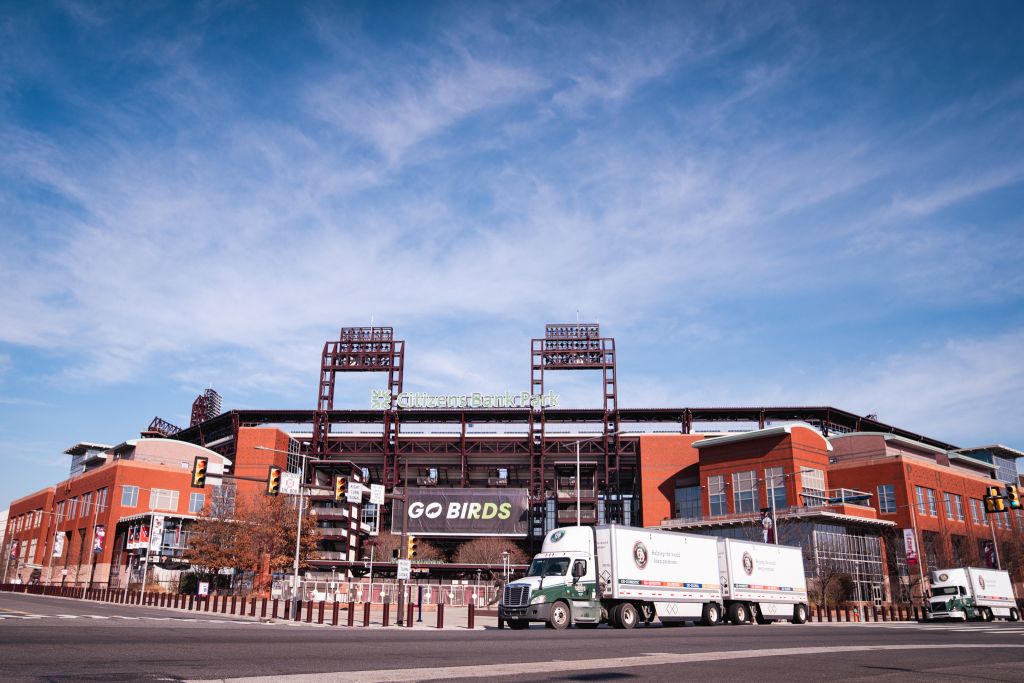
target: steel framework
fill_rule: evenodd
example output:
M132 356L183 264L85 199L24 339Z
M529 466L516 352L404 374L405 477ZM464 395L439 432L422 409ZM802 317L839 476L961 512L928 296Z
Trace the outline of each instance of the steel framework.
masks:
M204 392L197 397L193 403L190 422L190 427L193 427L213 418L221 413L222 403L222 398L219 393L211 388L207 388Z
M405 342L395 339L392 327L342 327L337 341L325 342L322 355L317 407L314 417L310 452L314 459L327 459L330 455L331 412L333 408L336 376L338 372L386 372L388 376L388 390L389 400L383 412L383 431L380 445L384 460L383 483L387 486L394 486L398 478L397 458L399 425L396 409L398 395L402 392Z
M609 522L624 522L624 515L621 470L619 459L619 442L620 426L617 397L615 338L601 337L599 324L594 323L546 324L544 338L531 340L531 392L535 395L543 395L545 390L545 371L599 370L602 375L602 443L603 468L599 473L599 486L605 494L606 517ZM558 444L547 439L547 423L545 409L537 408L530 425L538 431L531 440L531 479L530 488L536 514L542 514L549 492L545 484L545 456L557 452Z

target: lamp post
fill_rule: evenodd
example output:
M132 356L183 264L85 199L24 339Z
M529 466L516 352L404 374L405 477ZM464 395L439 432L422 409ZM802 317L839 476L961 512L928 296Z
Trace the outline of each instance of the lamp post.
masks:
M614 431L594 437L575 441L576 469L575 483L576 505L576 526L581 526L581 491L580 484L581 472L580 449L580 444L605 438L607 436L614 436L620 433L618 431ZM621 500L621 491L619 493L620 498Z

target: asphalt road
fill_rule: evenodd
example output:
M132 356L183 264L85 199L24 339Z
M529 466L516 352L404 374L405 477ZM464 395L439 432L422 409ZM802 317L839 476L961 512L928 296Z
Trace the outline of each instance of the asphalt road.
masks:
M538 626L527 631L366 629L277 624L134 607L0 593L0 679L61 681L260 679L346 681L478 680L482 681L773 680L961 680L1024 681L1024 624L933 624L805 625L775 624L767 626L612 629L552 631Z

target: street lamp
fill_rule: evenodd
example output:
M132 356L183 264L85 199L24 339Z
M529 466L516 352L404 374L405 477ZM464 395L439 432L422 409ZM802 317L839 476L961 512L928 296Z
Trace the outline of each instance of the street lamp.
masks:
M581 527L581 513L580 480L581 476L580 451L580 443L602 439L608 436L614 436L619 434L619 431L614 431L594 437L575 441L576 467L575 485L577 516L576 525ZM621 503L621 492L619 492L620 500Z

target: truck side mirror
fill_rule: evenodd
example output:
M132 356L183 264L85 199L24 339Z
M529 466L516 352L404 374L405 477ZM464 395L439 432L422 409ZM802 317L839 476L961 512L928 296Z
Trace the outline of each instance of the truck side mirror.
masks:
M573 566L572 573L573 578L574 582L585 575L586 571L586 566L585 562L581 561L576 561Z

